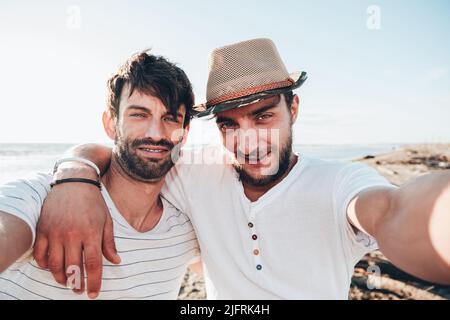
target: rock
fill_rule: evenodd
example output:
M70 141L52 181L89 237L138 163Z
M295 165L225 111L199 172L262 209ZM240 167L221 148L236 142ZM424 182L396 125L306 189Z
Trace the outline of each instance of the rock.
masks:
M439 162L438 165L439 168L444 169L450 169L450 163L444 162Z

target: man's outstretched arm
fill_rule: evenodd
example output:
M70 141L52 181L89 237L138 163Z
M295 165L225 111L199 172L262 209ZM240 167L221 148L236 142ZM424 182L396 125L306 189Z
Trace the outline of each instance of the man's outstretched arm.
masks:
M450 284L450 172L429 174L419 177L396 189L383 187L379 188L375 187L362 192L350 203L347 213L352 224L359 229L375 237L381 250L395 265L411 274L431 282L443 284Z
M83 263L86 270L88 279L87 286L89 296L94 299L100 292L102 271L102 251L106 259L114 263L120 263L120 258L117 254L114 241L112 222L109 212L99 189L92 185L77 183L69 183L54 186L45 200L37 227L36 241L34 249L34 257L39 265L43 268L49 268L58 283L65 285L67 280L66 270L68 266L79 266L83 271ZM95 163L103 174L107 169L111 159L111 149L101 145L88 144L75 147L68 152L68 156L85 158ZM94 169L82 163L76 162L70 162L61 164L54 178L59 179L74 177L81 178L97 179L97 175ZM50 246L60 250L49 250Z
M0 211L0 274L4 271L27 251L31 247L32 241L32 233L27 223L15 216L2 211Z

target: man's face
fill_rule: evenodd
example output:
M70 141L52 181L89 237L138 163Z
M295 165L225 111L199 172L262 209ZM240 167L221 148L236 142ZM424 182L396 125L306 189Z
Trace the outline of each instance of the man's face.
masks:
M224 146L235 155L237 162L235 167L239 174L242 181L254 186L264 186L278 180L288 169L292 153L292 125L296 118L298 107L298 99L295 95L291 108L287 106L284 95L277 95L239 108L226 111L217 114L216 123L222 135Z
M115 145L114 153L119 164L126 173L133 178L141 181L152 182L161 180L174 165L171 153L177 153L184 136L183 123L185 115L185 108L183 104L179 109L175 117L172 115L159 98L149 95L141 93L136 90L129 97L129 86L125 85L122 91L119 113L117 119L111 119L111 126L113 126Z

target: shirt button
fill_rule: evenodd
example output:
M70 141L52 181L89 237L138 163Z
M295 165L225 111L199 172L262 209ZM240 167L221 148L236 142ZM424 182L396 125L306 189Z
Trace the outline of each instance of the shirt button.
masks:
M253 234L255 235L252 235L252 239L255 240L257 239L257 235Z
M262 265L258 264L256 267L257 270L261 270L262 269Z
M253 223L249 222L248 225L250 228L253 228L254 224L253 226Z
M253 252L254 255L259 255L259 253L260 253L258 249L255 249Z

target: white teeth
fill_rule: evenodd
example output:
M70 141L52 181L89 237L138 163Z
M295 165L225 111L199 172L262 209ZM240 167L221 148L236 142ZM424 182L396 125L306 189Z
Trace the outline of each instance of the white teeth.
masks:
M164 152L164 150L158 149L153 149L143 148L144 151L149 152L156 153L160 153Z

